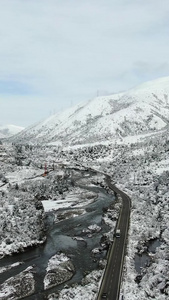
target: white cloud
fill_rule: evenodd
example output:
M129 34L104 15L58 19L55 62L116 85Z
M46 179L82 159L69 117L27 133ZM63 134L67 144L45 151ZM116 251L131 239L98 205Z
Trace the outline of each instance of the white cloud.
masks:
M169 24L168 15L169 11L168 0L159 1L155 0L144 1L136 0L95 0L91 1L65 0L0 0L0 38L1 42L0 51L0 81L11 84L12 80L17 82L18 92L18 97L12 98L8 91L5 99L9 99L9 109L15 107L16 103L20 103L21 94L25 85L30 101L24 100L25 109L34 101L39 108L36 121L45 115L40 112L67 107L73 101L74 103L95 96L98 89L115 92L129 88L143 81L168 75L169 53L169 47L168 28ZM35 121L29 114L29 120L16 124L21 125L30 124ZM0 107L0 122L5 113ZM0 105L4 96L0 89L1 100ZM49 99L43 102L43 109L40 99ZM22 94L22 99L27 99L25 95ZM20 116L16 114L16 121ZM19 89L19 82L22 87Z

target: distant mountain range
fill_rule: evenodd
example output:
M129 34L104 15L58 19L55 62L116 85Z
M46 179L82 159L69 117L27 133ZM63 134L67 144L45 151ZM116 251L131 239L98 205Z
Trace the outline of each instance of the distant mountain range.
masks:
M0 126L0 138L5 138L10 137L20 132L25 128L23 127L21 127L13 125L7 125L3 126Z
M91 100L77 105L70 109L69 109L62 113L54 115L43 121L29 127L22 131L14 137L16 141L21 141L37 143L50 143L54 144L60 143L66 146L67 145L83 144L108 140L112 141L115 138L121 138L138 134L144 134L150 132L162 130L168 127L169 121L169 77L165 77L154 81L148 82L126 92L109 96L95 98Z

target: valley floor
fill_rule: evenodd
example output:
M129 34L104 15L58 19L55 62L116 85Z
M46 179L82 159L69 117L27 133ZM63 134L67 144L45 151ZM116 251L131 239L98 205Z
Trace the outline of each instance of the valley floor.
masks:
M169 175L168 157L169 143L167 132L163 132L156 135L139 136L117 140L113 143L103 143L62 149L62 152L54 146L32 149L24 147L4 150L4 155L1 155L2 163L0 182L1 201L0 206L2 216L0 225L2 238L0 244L1 256L19 251L26 246L44 242L45 234L44 211L57 210L62 207L67 208L74 206L77 215L85 213L84 206L93 199L89 192L88 198L84 192L84 201L83 205L79 205L78 196L79 192L78 188L74 188L74 183L72 179L72 167L83 170L83 168L94 169L102 173L109 174L118 187L129 195L132 200L131 216L127 250L121 287L121 293L125 300L144 300L148 299L167 300L169 293L169 209L168 201L169 197L168 183ZM53 293L47 297L51 300L57 299L82 300L96 298L100 279L104 270L95 270L83 279L82 283L71 287L66 287L58 294ZM93 181L103 184L104 175L96 176ZM43 170L44 162L48 165L48 176L42 176L45 171ZM157 246L152 250L149 246L152 241L157 241ZM141 263L136 269L136 260L139 256ZM56 221L66 216L56 214ZM8 159L8 163L3 160L5 154ZM73 175L78 181L78 172ZM67 165L65 172L61 165Z

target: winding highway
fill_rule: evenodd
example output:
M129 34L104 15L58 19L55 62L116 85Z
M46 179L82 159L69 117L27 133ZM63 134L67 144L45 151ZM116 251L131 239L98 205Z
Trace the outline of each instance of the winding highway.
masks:
M117 229L120 229L120 237L115 237L112 245L109 251L107 264L102 282L98 296L98 300L104 299L109 300L118 300L119 298L121 278L122 274L123 264L125 252L127 241L127 237L129 224L130 214L131 201L129 197L123 192L118 189L115 185L111 183L110 177L107 177L107 183L109 187L116 193L121 195L122 199L122 206L117 226Z

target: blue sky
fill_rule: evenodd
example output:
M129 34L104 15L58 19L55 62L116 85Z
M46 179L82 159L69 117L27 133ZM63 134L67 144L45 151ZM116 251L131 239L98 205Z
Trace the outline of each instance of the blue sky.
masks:
M168 0L161 1L157 0L87 0L83 1L75 0L0 0L0 124L13 124L21 126L28 126L52 114L63 110L79 102L93 98L97 95L115 93L129 89L145 81L169 75L169 9Z

